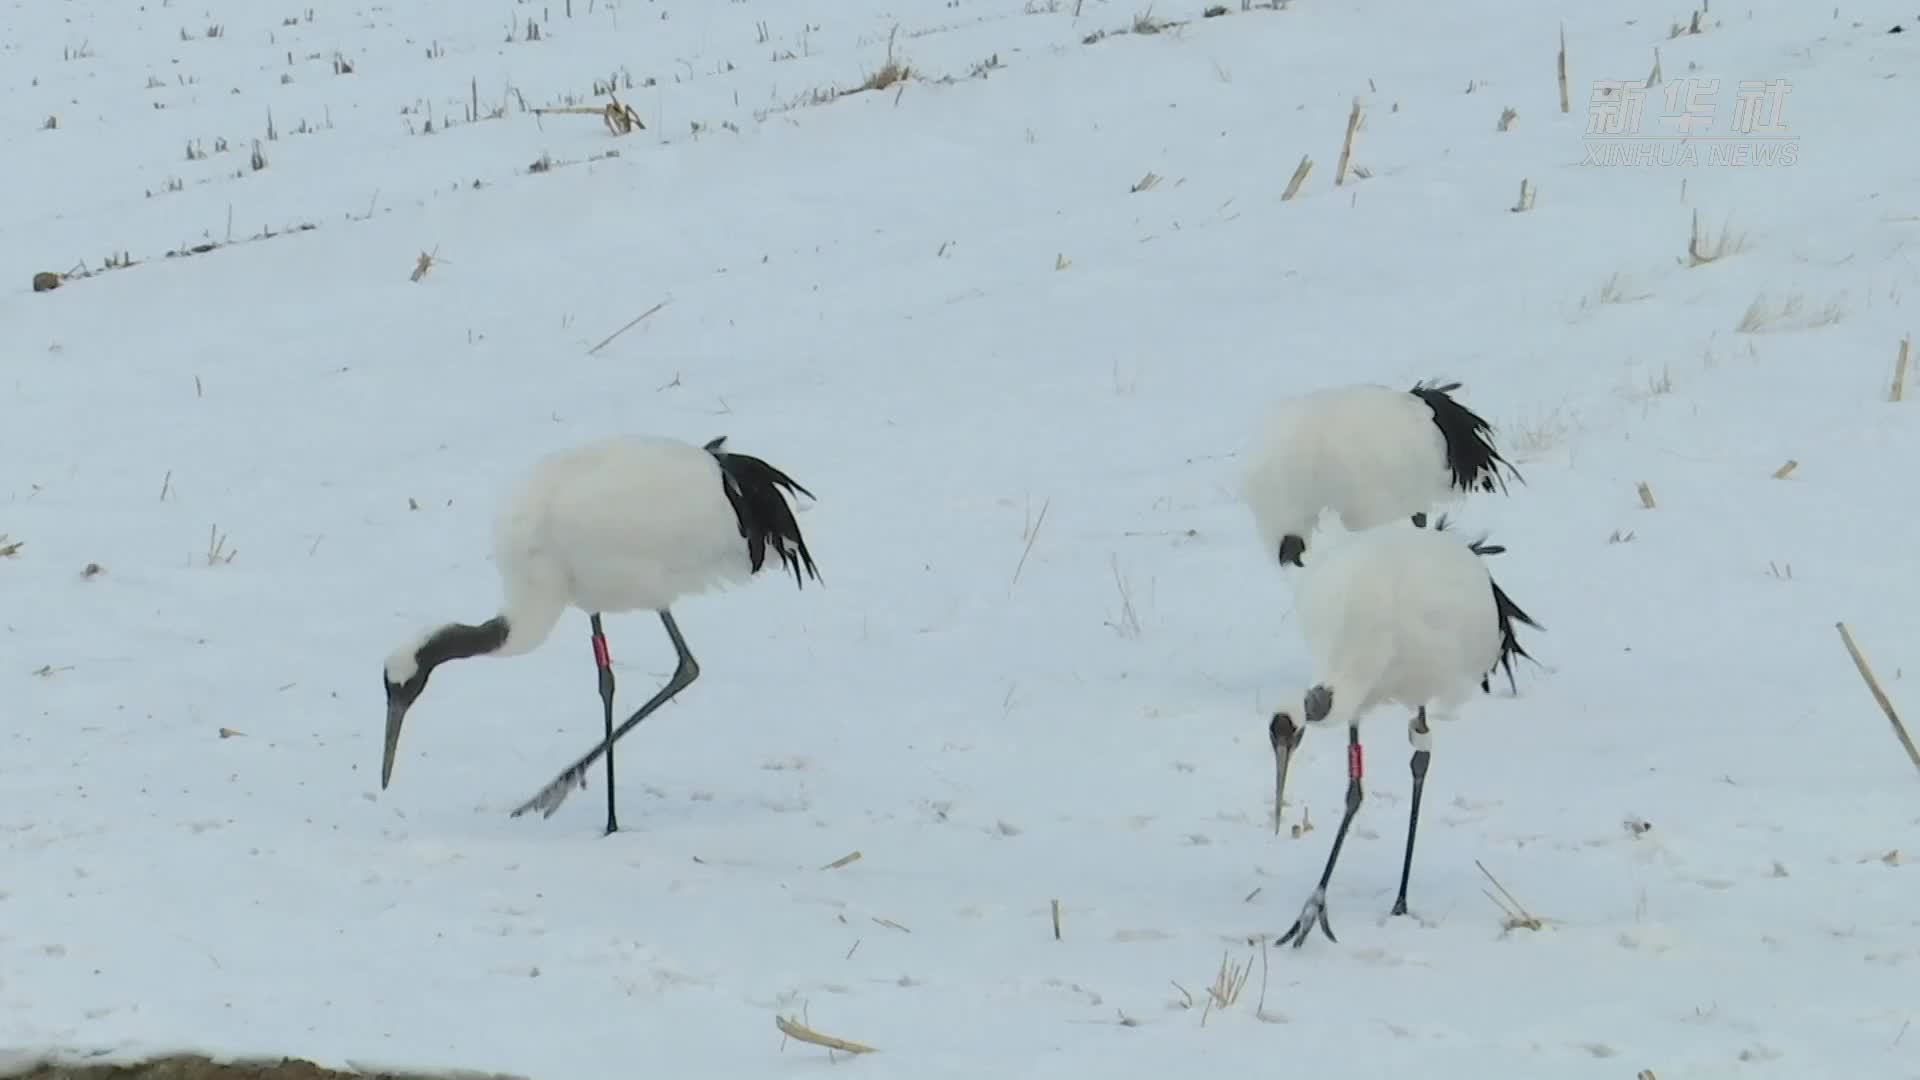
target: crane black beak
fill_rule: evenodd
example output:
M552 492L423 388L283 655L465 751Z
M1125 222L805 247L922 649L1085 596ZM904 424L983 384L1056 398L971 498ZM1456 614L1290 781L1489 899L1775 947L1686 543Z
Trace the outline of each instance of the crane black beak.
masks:
M1290 564L1297 567L1303 567L1303 554L1306 545L1304 539L1297 535L1288 534L1281 539L1278 550L1278 560L1284 566Z
M1292 753L1304 739L1304 729L1295 723L1287 713L1276 712L1270 724L1270 739L1275 759L1274 832L1279 835L1284 801L1284 791Z
M394 765L397 748L407 707L405 703L389 702L385 727L384 750L381 774L381 787L384 791L389 785Z

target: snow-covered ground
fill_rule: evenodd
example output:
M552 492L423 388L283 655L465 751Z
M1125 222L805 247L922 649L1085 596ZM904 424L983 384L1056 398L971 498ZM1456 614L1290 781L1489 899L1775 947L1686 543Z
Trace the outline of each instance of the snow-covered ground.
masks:
M1919 1076L1920 786L1834 633L1845 619L1894 700L1920 713L1912 490L1920 401L1888 402L1899 339L1915 330L1920 179L1907 122L1920 24L1892 5L1714 2L1692 34L1684 0L1306 0L1203 18L1200 0L1134 6L1103 0L397 2L354 9L234 0L113 5L14 0L0 20L0 784L0 1048L19 1054L205 1050L506 1071L555 1080L648 1076L1143 1077L1882 1078ZM1272 949L1318 875L1346 785L1338 733L1310 734L1288 786L1298 837L1271 832L1267 712L1305 673L1288 590L1235 494L1239 452L1276 394L1353 379L1397 383L1460 377L1528 481L1462 507L1463 527L1493 532L1500 581L1545 626L1518 678L1439 729L1408 919L1390 919L1408 792L1401 717L1371 718L1369 796L1331 891L1335 943ZM600 736L585 617L532 656L448 667L412 713L392 789L379 792L380 660L420 625L495 611L486 530L497 496L535 454L621 429L711 439L772 459L820 496L801 518L826 580L801 592L773 577L678 610L704 678L620 745L624 832L603 838L600 771L551 820L507 815ZM626 710L667 677L672 653L649 615L608 620ZM1610 145L1588 137L1596 80L1646 80L1658 51L1662 77ZM880 1049L853 1061L781 1038L776 1014ZM599 117L528 109L605 102L609 81L647 129L616 137ZM1706 142L1681 144L1673 115L1716 78ZM1542 923L1508 930L1477 859ZM1202 1007L1222 960L1251 970L1233 1004ZM136 264L33 293L34 273L99 269L110 254ZM1734 132L1741 81L1759 83L1761 133ZM1345 184L1333 181L1354 100L1365 109ZM889 59L910 78L839 99ZM1281 198L1303 154L1314 166L1296 198ZM1570 108L1554 79L1564 24ZM1685 259L1696 213L1709 263Z

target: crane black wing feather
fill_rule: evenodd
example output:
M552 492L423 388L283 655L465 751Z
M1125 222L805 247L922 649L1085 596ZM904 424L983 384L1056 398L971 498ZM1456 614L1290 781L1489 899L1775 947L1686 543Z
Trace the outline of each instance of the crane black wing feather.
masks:
M795 492L814 498L811 492L781 470L757 457L722 450L726 436L719 436L705 445L721 467L725 493L738 521L740 535L747 543L752 571L757 574L765 564L767 549L771 547L785 568L792 570L797 587L804 588L804 576L820 581L819 573L785 494Z
M1510 596L1490 577L1500 637L1500 652L1495 665L1481 681L1483 692L1490 693L1490 679L1493 670L1504 670L1508 677L1511 690L1517 693L1517 685L1513 672L1513 660L1517 657L1538 663L1518 642L1515 625L1519 624L1543 631L1542 627L1512 600ZM1482 535L1479 539L1471 542L1468 547L1478 556L1486 557L1504 553L1507 549L1502 545L1488 543L1488 536ZM1435 531L1446 531L1451 523L1445 515L1441 515L1434 525Z
M1506 490L1506 480L1499 474L1502 467L1516 480L1522 479L1517 470L1503 458L1491 441L1491 424L1449 395L1462 385L1456 382L1437 386L1419 382L1409 390L1432 410L1434 423L1442 435L1447 466L1452 476L1452 485L1462 492Z
M1500 635L1500 651L1497 667L1504 669L1508 677L1511 691L1518 693L1513 671L1513 661L1516 656L1537 663L1518 642L1515 629L1516 623L1528 626L1536 630L1544 629L1522 610L1495 581L1492 586ZM1482 680L1483 692L1490 693L1491 669Z

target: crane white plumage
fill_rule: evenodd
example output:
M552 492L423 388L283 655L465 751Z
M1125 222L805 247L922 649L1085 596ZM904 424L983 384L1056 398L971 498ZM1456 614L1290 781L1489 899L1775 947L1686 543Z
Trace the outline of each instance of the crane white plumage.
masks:
M1456 536L1443 516L1432 529L1396 523L1328 539L1296 583L1296 608L1312 664L1312 685L1271 716L1268 732L1275 759L1274 822L1278 832L1289 764L1309 725L1347 726L1349 786L1344 811L1322 874L1292 928L1279 940L1302 946L1316 922L1329 940L1335 940L1326 917L1326 891L1345 838L1361 802L1364 765L1359 729L1362 718L1379 705L1396 704L1414 711L1406 727L1411 745L1412 792L1402 876L1392 914L1404 915L1417 825L1433 742L1427 712L1451 713L1472 696L1472 689L1494 665L1518 652L1515 623L1541 629L1492 578L1481 558L1506 549Z
M1376 384L1354 384L1325 388L1285 398L1271 409L1260 427L1242 477L1242 491L1266 550L1283 565L1301 566L1311 533L1324 511L1333 510L1347 530L1364 531L1400 519L1424 526L1428 512L1474 491L1506 491L1506 475L1521 478L1493 444L1491 424L1451 396L1461 384L1432 385L1422 382L1405 391Z
M588 613L605 719L605 739L512 815L539 808L549 818L598 757L606 755L608 834L616 831L613 743L696 679L700 670L669 608L681 598L745 582L762 569L770 549L803 589L805 577L820 577L783 491L813 495L779 469L756 457L724 451L725 435L699 446L669 438L628 434L553 453L533 464L493 521L493 552L505 599L499 614L477 625L450 623L425 629L389 655L383 673L388 707L381 784L389 785L403 721L437 667L452 660L481 655L503 657L531 652L546 640L569 605ZM617 729L613 725L614 680L601 615L636 610L656 611L677 654L677 667L668 684Z

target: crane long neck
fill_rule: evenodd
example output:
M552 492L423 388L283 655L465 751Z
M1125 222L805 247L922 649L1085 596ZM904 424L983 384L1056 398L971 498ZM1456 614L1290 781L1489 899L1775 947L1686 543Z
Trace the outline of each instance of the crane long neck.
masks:
M501 656L512 656L527 653L541 645L551 634L569 602L567 592L553 569L539 565L526 573L512 577L506 591L506 603L499 619L504 621L508 631L493 654Z
M565 607L565 600L555 591L536 588L509 589L508 602L501 613L477 625L455 622L444 625L427 638L416 653L416 660L422 669L430 669L449 661L484 655L505 657L527 653L538 647L551 633Z
M422 670L429 670L449 661L498 652L511 637L511 626L507 616L497 616L477 625L451 623L444 625L428 637L416 651L415 659Z
M505 602L500 613L477 625L454 622L443 625L427 637L414 654L420 670L429 670L446 662L480 655L511 656L531 652L549 637L569 601L557 569L522 559L509 564Z
M1320 720L1329 725L1350 726L1354 724L1360 711L1367 707L1378 685L1379 675L1384 668L1385 656L1374 648L1344 649L1316 682L1315 690L1325 690L1332 700Z

